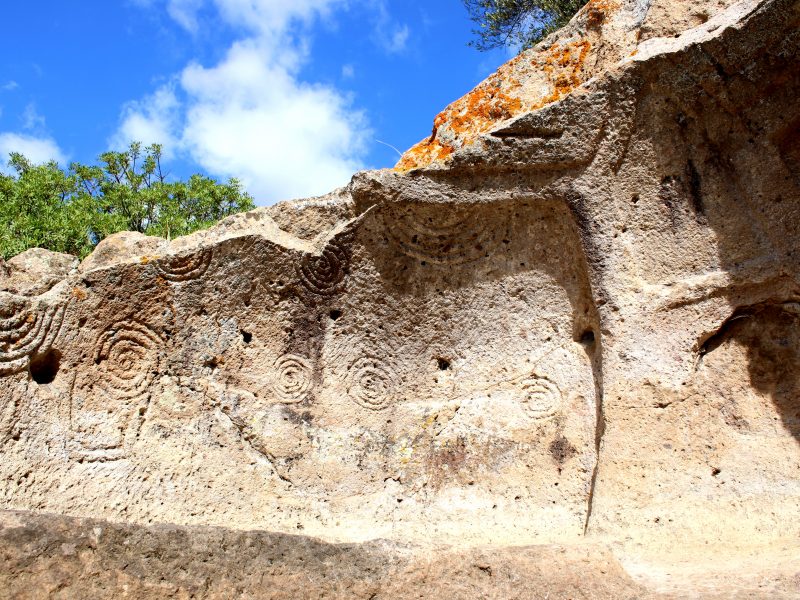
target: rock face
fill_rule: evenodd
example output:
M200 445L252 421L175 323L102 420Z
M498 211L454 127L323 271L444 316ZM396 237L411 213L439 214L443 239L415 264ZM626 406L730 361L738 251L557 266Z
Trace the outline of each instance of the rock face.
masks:
M78 267L78 259L70 255L54 252L39 248L32 248L18 255L6 262L0 262L0 291L7 292L20 296L37 296L46 292L65 278Z
M225 596L227 590L198 582L220 577L251 597L293 597L266 587L309 580L308 594L349 597L411 597L431 588L453 597L617 597L698 594L708 597L797 597L800 508L800 90L799 0L592 2L565 29L510 63L435 119L433 135L408 152L394 171L358 173L348 187L321 198L282 204L229 218L211 230L173 241L122 234L105 241L76 271L59 271L57 284L0 292L0 442L0 495L4 508L63 516L9 513L0 531L0 556L12 595L111 595L124 584L136 595ZM238 572L244 567L264 571L265 556L248 550L243 563L214 553L225 548L288 548L263 579ZM123 575L126 563L153 551L170 556L160 589L143 562ZM192 556L198 547L214 557L201 568ZM104 519L126 525L70 521L70 517ZM584 571L578 579L555 574L557 569ZM105 571L102 586L87 574Z

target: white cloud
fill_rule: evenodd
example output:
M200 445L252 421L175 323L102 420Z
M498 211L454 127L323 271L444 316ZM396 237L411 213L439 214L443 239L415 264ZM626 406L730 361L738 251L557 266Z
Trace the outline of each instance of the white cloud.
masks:
M112 138L117 146L134 139L164 142L166 151L171 146L216 177L238 177L260 205L282 199L322 194L348 182L353 172L361 168L369 133L365 115L352 107L350 99L336 88L302 81L298 72L308 57L309 40L298 26L327 15L334 6L343 5L343 0L295 0L288 2L273 0L211 0L225 23L248 31L245 36L234 42L216 65L189 64L175 78L174 83L161 88L148 98L127 104L122 111L120 128ZM198 18L201 2L183 2L188 11L183 22L173 16L182 27ZM168 0L167 9L178 0Z
M342 66L341 72L342 78L347 79L352 79L355 75L355 67L351 64L346 64Z
M132 141L141 142L146 145L157 143L164 145L164 157L168 159L173 157L179 148L179 141L176 137L176 130L179 124L181 105L177 98L173 83L160 87L156 92L140 101L132 101L123 106L120 125L118 129L109 141L112 148L121 151L125 150Z
M38 129L44 128L45 124L45 119L37 110L34 103L29 103L25 108L21 117L22 121L22 127L27 130Z
M386 41L385 46L387 50L392 53L398 53L403 51L406 47L410 31L407 26L403 25L403 26L395 30Z
M239 176L257 198L264 201L319 194L346 183L361 164L358 159L363 151L367 127L363 114L350 110L348 100L332 87L305 84L298 81L281 64L264 62L262 49L256 43L235 44L223 62L211 69L191 65L183 73L182 84L192 100L187 114L183 140L191 155L203 166L214 172Z
M5 91L12 91L18 88L19 84L15 81L11 80L0 86L0 90L1 89Z
M376 14L373 26L372 41L389 54L398 54L402 52L406 49L408 40L410 35L410 28L406 25L401 25L395 22L391 15L387 6L386 0L370 0L370 3Z
M0 134L0 170L8 173L7 164L10 152L19 152L35 164L39 164L54 160L64 165L68 159L53 139L48 137L39 137L7 132Z
M197 12L202 6L204 0L169 0L167 6L167 10L170 17L187 30L191 32L196 32L198 28Z
M346 0L213 0L220 13L230 24L250 28L264 36L270 37L284 33L291 22L296 21L308 22L316 18L326 16L335 7L345 5Z
M334 7L347 5L348 0L177 0L160 0L165 6L170 17L187 30L194 32L199 24L199 13L204 6L212 6L227 25L243 28L253 33L269 36L283 33L291 21L308 22L316 18L327 15ZM144 7L151 7L159 3L159 0L134 0L134 3Z

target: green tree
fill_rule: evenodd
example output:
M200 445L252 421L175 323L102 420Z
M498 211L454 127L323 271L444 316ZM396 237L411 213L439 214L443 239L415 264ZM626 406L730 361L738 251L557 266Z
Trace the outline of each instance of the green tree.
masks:
M482 51L505 46L518 46L523 50L533 46L549 34L566 24L586 2L586 0L463 0L472 21L479 26L472 31L477 38L469 44Z
M226 185L201 175L193 175L186 181L169 181L161 167L162 148L158 144L142 148L141 144L134 142L126 152L106 152L99 157L99 165L72 164L64 171L54 162L36 166L20 154L12 153L9 163L12 174L0 174L0 254L4 259L32 247L40 247L84 257L106 236L119 231L128 230L169 238L187 234L208 227L226 216L254 208L252 198L242 190L240 183L232 178Z

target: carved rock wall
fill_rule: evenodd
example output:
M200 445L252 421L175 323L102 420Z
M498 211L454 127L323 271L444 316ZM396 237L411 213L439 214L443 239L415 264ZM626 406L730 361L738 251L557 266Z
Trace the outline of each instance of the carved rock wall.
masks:
M406 546L385 550L385 559L399 566L444 549L473 562L473 547L505 557L503 547L561 543L564 569L578 548L591 548L584 564L603 565L607 551L650 593L760 594L793 597L800 508L799 282L800 130L800 3L795 0L752 0L712 3L591 2L569 27L513 62L438 118L433 137L407 155L397 170L356 174L349 186L324 197L289 203L232 217L210 230L171 242L130 234L113 235L76 269L65 262L57 281L23 295L11 280L0 294L0 442L0 499L5 509L87 516L143 526L156 523L293 533L353 544L383 538ZM583 38L582 66L562 89L563 75L531 63ZM6 546L21 536L47 536L68 525L28 515L6 529ZM36 557L35 546L13 556L14 566ZM557 94L539 84L542 76L555 82ZM557 69L571 69L571 58L560 58ZM493 110L499 100L515 109Z

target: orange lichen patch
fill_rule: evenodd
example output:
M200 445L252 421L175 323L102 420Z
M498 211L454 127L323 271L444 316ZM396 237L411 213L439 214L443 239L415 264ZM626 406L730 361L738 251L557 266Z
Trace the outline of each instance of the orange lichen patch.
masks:
M567 95L584 82L583 67L591 45L588 40L583 39L563 46L552 45L541 66L542 70L547 73L551 80L553 89L552 93L542 99L540 103L531 109L538 108L559 100Z
M415 168L419 168L437 162L444 162L455 150L452 146L443 144L433 137L420 142L404 153L400 160L394 168L398 171L404 172Z
M586 7L587 15L587 27L595 29L602 25L605 21L609 12L619 8L619 3L614 0L590 0Z
M458 133L474 130L484 131L488 129L487 125L491 125L499 121L507 119L519 113L523 107L520 98L511 97L498 89L494 90L478 90L474 93L467 96L466 110L453 118L450 124L451 128Z
M72 296L78 300L81 301L86 299L87 298L87 294L83 289L76 287L72 289Z
M446 160L455 150L454 146L438 139L439 129L446 125L453 134L464 144L468 143L481 133L489 130L496 123L514 116L522 111L523 103L519 98L513 97L502 91L498 73L457 101L451 104L435 118L431 137L413 147L405 153L395 168L404 171Z
M546 50L538 52L532 63L537 69L545 74L550 83L550 92L538 98L522 98L520 92L524 85L519 81L530 55L524 53L501 66L495 73L465 96L451 104L434 119L431 136L412 147L402 156L395 169L402 172L444 162L459 148L470 144L480 135L490 130L498 123L528 111L534 110L561 99L583 83L586 78L583 67L591 46L588 40L581 39L565 44L555 44ZM599 3L605 0L594 0Z

